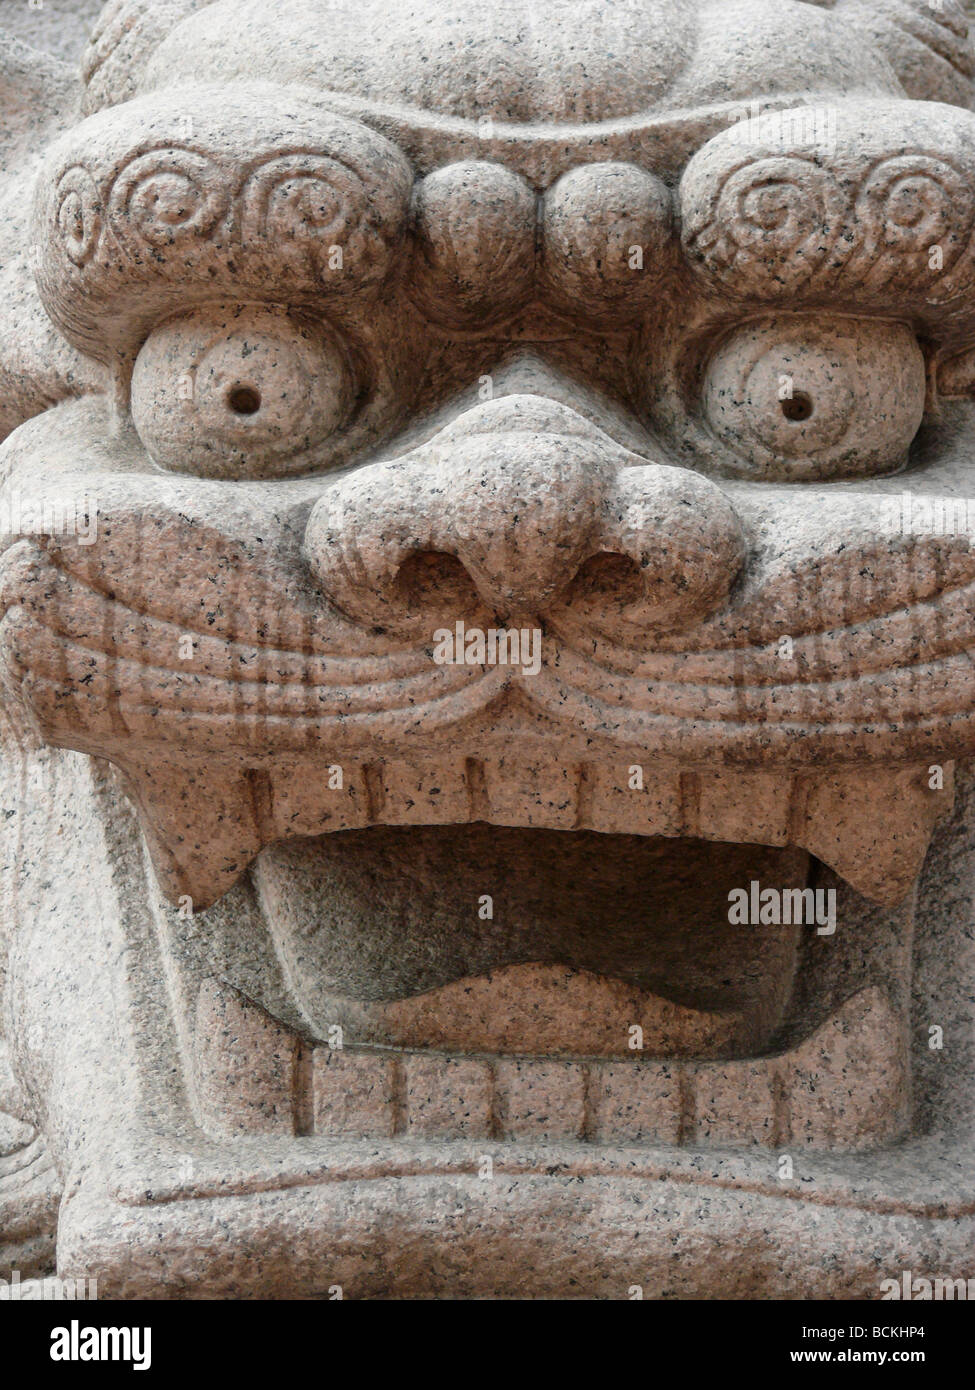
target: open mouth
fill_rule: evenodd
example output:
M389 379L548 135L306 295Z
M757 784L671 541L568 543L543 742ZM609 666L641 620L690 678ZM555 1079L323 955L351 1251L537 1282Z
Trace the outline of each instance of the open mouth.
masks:
M293 1132L356 1139L571 1141L595 1145L798 1144L861 1149L891 1140L905 1125L907 1044L904 1021L864 964L872 948L861 941L860 975L838 973L828 947L850 890L802 849L623 834L491 826L476 822L438 826L379 826L281 842L264 849L251 867L249 882L302 1029L293 1034L233 987L204 995L196 1025L209 1110L233 1133L254 1128L254 1116L242 1112L234 1051L243 1038L259 1057L261 1124L284 1113ZM886 921L887 949L909 949L910 915L893 912ZM757 915L730 910L735 901L762 905Z
M731 925L728 893L753 879L780 890L807 887L810 858L801 851L612 835L472 825L380 828L279 844L262 853L252 870L266 917L294 993L322 1036L337 1022L352 1042L516 1054L627 1056L635 1047L660 1056L749 1055L767 1046L783 1023L797 966L800 926Z

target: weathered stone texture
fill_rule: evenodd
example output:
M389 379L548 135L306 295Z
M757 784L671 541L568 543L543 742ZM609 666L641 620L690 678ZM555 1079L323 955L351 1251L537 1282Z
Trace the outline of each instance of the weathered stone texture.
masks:
M48 0L0 21L0 488L0 1276L97 1278L102 1297L504 1297L573 1297L870 1298L903 1268L968 1279L975 1245L975 839L975 55L963 7L915 0L512 0L502 5L388 0L114 0L103 9Z

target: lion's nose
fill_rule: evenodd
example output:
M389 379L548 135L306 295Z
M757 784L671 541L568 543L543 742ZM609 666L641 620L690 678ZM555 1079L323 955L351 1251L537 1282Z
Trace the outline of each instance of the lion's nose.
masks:
M670 624L700 617L725 595L740 566L744 547L736 515L722 492L700 475L642 460L569 411L567 428L526 429L516 409L506 429L488 428L488 419L447 431L403 458L366 467L334 484L317 502L306 525L305 553L329 600L358 622L395 628L408 620L397 581L401 567L414 555L433 551L454 556L466 569L487 609L499 616L538 614L560 602L586 561L607 552L629 556L642 576L642 601L631 617Z
M431 498L435 513L429 534L417 534L412 543L454 554L468 571L485 605L500 614L535 611L551 605L564 591L584 561L594 552L600 523L601 479L577 440L561 436L514 433L497 440L486 434L475 438L447 465L450 477L434 484L437 501Z

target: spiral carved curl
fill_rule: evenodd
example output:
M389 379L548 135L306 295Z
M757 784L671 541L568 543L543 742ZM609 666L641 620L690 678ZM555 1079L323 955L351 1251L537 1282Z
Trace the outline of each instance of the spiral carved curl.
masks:
M846 202L834 175L809 159L792 156L761 158L732 171L714 192L702 219L685 219L684 246L692 259L700 261L711 278L748 285L759 277L773 279L786 294L809 282L827 263L839 239Z
M360 280L385 268L390 238L371 211L371 187L349 161L312 151L276 152L244 171L219 157L184 146L171 144L135 154L100 183L93 171L75 163L60 176L54 201L52 239L70 263L81 271L93 260L111 261L119 249L142 269L163 268L172 251L190 262L206 258L215 245L259 254L270 248L302 274L321 281L335 260L335 247L341 248L340 266L352 266Z
M78 268L83 268L96 252L103 230L104 212L95 182L88 170L83 165L73 165L61 176L56 190L54 218L57 236L68 259Z
M364 216L368 194L358 173L335 158L307 153L295 153L271 157L249 173L237 196L244 245L265 242L293 251L303 257L312 276L325 272L331 247L339 246L345 258L361 263L371 259L370 229Z
M685 200L683 240L688 258L708 280L733 293L775 299L813 292L839 279L850 283L861 296L896 290L903 295L938 303L960 292L975 274L975 198L971 179L946 159L923 152L877 159L854 179L842 182L833 171L811 157L762 154L714 177L710 169Z
M113 182L108 198L108 209L112 231L119 243L134 255L209 237L226 213L229 201L224 172L215 160L188 149L172 148L140 154L122 168Z

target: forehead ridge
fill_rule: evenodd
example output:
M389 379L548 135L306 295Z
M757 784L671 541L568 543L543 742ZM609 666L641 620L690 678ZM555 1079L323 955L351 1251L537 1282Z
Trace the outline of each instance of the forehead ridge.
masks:
M382 0L296 0L285 9L256 0L171 0L165 24L147 0L127 0L125 25L113 20L95 32L86 63L89 112L139 93L182 85L261 80L305 87L390 111L409 109L422 117L523 126L594 125L645 118L677 117L693 108L759 98L797 98L803 94L903 93L874 36L853 38L846 12L810 0L527 0L505 0L499 5L475 6L456 0L412 0L392 8Z

